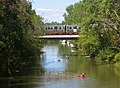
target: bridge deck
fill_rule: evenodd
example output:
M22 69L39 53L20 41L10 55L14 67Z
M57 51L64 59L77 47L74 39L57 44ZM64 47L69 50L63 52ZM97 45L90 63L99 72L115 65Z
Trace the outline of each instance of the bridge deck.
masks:
M79 37L79 35L45 35L43 36L38 36L38 38L43 39L78 39Z

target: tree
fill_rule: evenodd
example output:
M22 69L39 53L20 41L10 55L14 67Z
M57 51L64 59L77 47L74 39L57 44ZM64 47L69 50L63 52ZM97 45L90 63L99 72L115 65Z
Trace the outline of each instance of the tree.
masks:
M66 23L75 24L80 24L81 29L80 34L80 38L78 42L78 47L80 52L84 53L85 55L89 55L90 57L95 58L101 59L106 61L111 62L114 60L114 56L120 52L120 16L120 1L118 0L83 0L79 2L72 5L72 9L69 10L68 8L69 6L67 8L67 15L65 15L65 21ZM102 52L106 51L106 53L102 53L101 55L101 50ZM71 8L71 5L70 6Z
M42 26L43 23L41 17L40 19L32 9L31 3L25 0L0 0L0 70L0 76L13 76L18 71L22 70L22 67L29 62L32 61L32 57L34 57L38 54L37 53L39 50L37 44L38 46L38 42L37 40L33 38L34 34L34 32L38 27L38 25ZM39 47L40 49L40 46Z

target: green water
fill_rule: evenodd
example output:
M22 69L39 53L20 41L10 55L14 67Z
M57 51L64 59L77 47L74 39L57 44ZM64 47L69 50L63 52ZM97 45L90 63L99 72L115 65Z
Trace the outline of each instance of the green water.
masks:
M35 66L31 66L26 68L24 68L23 72L21 72L20 71L19 76L15 77L4 78L0 78L0 88L120 88L120 69L113 66L102 64L96 64L95 61L88 58L86 60L85 58L80 56L76 56L75 52L73 55L70 51L70 47L69 47L62 45L50 44L52 45L45 45L44 49L43 47L44 54L39 56L42 62L38 62L41 63ZM75 78L75 76L77 76L84 72L85 74L86 72L86 78L84 79ZM46 73L41 73L40 69L41 65L45 72ZM66 57L66 55L69 55L69 58Z

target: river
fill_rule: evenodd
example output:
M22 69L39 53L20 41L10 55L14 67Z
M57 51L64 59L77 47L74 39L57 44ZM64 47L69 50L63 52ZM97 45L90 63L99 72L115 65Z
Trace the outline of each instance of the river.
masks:
M95 61L88 58L85 58L81 56L76 56L76 54L72 54L70 51L70 48L64 45L58 44L52 44L54 43L46 45L45 45L43 49L42 49L44 53L43 55L40 55L41 62L39 62L40 64L35 66L31 66L24 69L19 76L15 77L4 78L0 78L0 88L120 88L120 69L115 67L111 65L100 64L96 64L96 62ZM86 78L82 79L81 78L77 78L75 77L79 75L82 73L86 73ZM41 65L45 72L43 73L41 73L40 69Z

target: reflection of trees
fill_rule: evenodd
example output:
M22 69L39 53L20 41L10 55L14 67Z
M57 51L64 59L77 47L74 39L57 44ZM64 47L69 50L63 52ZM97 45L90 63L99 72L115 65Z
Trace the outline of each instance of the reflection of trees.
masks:
M65 45L59 44L58 46L59 50L59 52L58 50L59 55L63 56L65 58L66 55L70 56L69 55L71 54L70 49L67 45Z
M120 69L116 68L116 70L113 66L103 65L102 64L100 65L96 64L96 62L92 60L88 59L86 59L82 57L78 56L80 57L76 57L70 60L70 62L68 64L68 70L66 71L74 73L77 75L81 74L81 73L85 72L88 77L91 78L99 79L100 82L108 82L112 84L113 85L117 84L115 85L117 85L118 82L120 82L119 76L120 78L119 72L120 74Z
M0 79L0 87L3 88L34 88L35 85L40 85L43 81L41 77L42 73L41 74L41 69L40 65L36 65L35 67L31 66L27 67L29 68L24 68L23 72L19 73L19 76L15 77L12 77Z
M71 54L70 49L68 46L59 44L59 54L62 55L70 55L69 64L68 62L68 67L67 71L70 72L80 74L83 72L90 73L91 72L92 74L95 70L96 72L96 67L94 63L91 63L91 61L84 58L85 57L80 56L76 56Z
M88 60L84 58L81 56L74 56L70 61L68 64L68 71L71 71L75 73L80 74L84 72L86 73L89 73L89 75L92 73L93 73L97 70L95 64L90 62L93 62L90 60ZM88 75L88 74L87 74L87 75Z
M67 72L69 72L69 74L75 75L73 74L78 75L84 72L85 72L87 77L92 78L98 79L99 81L95 84L100 83L107 82L112 84L114 86L115 84L116 86L118 82L120 82L119 76L120 78L119 72L120 74L120 69L116 68L115 68L112 66L105 65L101 63L102 64L98 63L100 64L96 63L96 62L93 58L91 61L91 59L80 56L71 56L71 59L68 60L67 67ZM70 51L69 47L68 47L64 45L64 46L60 44L59 45L59 54L62 55L68 54L69 51L70 53Z
M64 57L69 56L67 57L74 58L72 57L76 54L71 52L71 47L69 47L66 45L59 44L58 49L59 47L59 51L58 51L60 55Z
M37 84L38 82L38 85L42 83L42 80L41 75L43 74L43 70L41 69L40 62L40 58L35 58L35 62L34 60L33 63L29 64L29 66L27 65L23 68L21 72L17 72L16 77L1 78L0 79L0 88L8 88L6 87L11 88L35 88L33 86ZM40 80L41 83L39 83Z
M44 40L45 44L46 46L46 44L49 45L58 45L59 41L60 40Z

